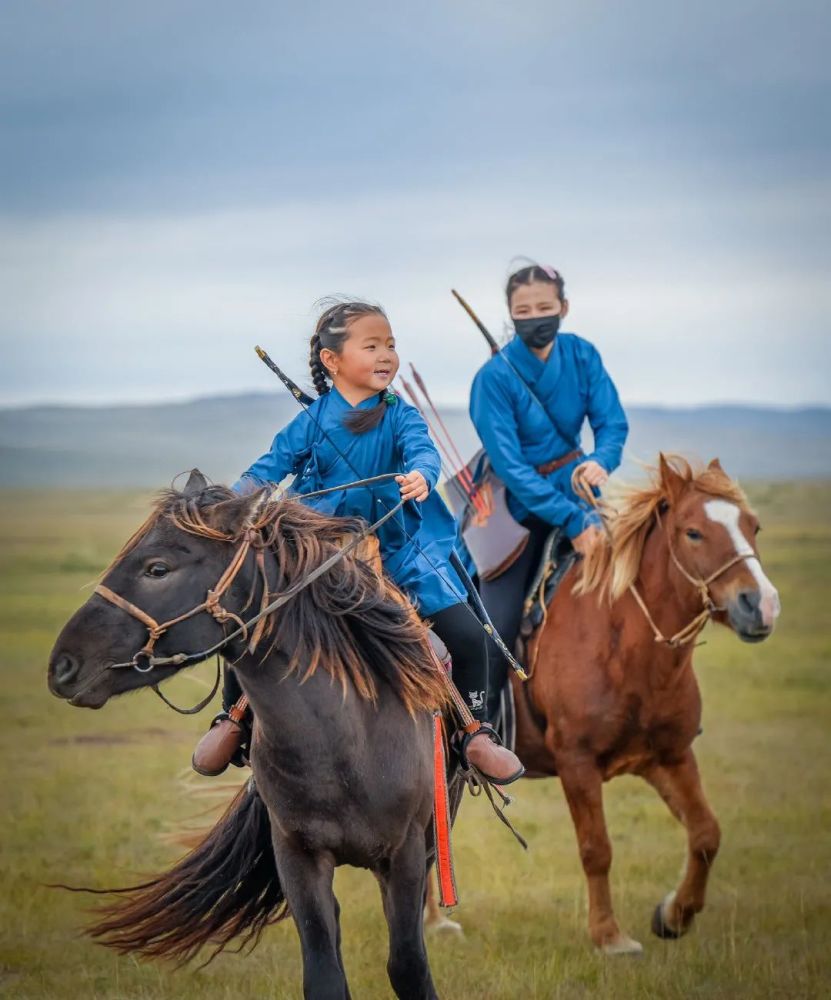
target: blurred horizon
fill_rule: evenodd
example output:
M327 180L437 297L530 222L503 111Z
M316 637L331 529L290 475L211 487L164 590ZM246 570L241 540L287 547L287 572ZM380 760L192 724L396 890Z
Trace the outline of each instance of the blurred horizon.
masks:
M210 397L186 402L107 407L39 407L0 411L0 487L94 488L155 487L170 483L182 471L197 466L216 482L231 482L269 445L276 431L299 412L296 401L278 383L272 392ZM659 451L680 453L695 464L719 457L730 474L744 480L831 479L831 408L779 408L742 406L677 408L628 406L630 432L618 479L625 482L642 479L642 463L653 464ZM442 406L443 418L461 455L472 456L481 445L465 409ZM590 432L583 434L583 448L589 448Z
M828 316L831 312L831 63L827 58L831 8L813 0L715 3L678 8L650 0L635 5L427 0L414 23L409 10L362 0L345 8L328 0L299 10L256 0L242 10L208 0L153 0L133 8L93 0L71 6L8 0L0 15L0 406L168 401L272 390L273 380L251 348L259 342L300 382L318 298L344 292L385 304L403 357L418 366L437 400L459 407L488 350L449 292L457 286L500 340L508 328L502 288L517 254L552 264L564 274L571 310L565 327L597 344L626 404L684 406L721 403L791 406L831 404Z

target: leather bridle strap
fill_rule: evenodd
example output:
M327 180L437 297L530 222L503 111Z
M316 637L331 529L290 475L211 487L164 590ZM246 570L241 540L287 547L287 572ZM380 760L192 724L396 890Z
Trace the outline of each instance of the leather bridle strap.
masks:
M695 639L718 608L713 600L709 589L711 584L736 564L752 557L752 553L738 553L706 578L695 577L681 564L670 541L669 534L665 533L668 549L673 563L685 579L697 589L704 608L687 625L669 637L664 636L652 617L644 601L633 582L628 588L645 617L653 633L655 642L674 648L687 644ZM611 530L609 525L610 507L606 502L599 499L582 477L579 466L572 475L572 489L598 512L606 535L611 541ZM657 509L655 515L657 526L663 530L663 524Z
M110 665L107 670L132 667L144 673L157 666L178 666L199 663L225 648L227 644L240 636L249 637L251 626L256 626L252 639L261 635L268 617L352 552L370 535L401 510L406 501L401 500L374 523L357 532L348 544L336 552L305 577L268 603L267 586L259 612L246 621L218 606L216 615L211 609L211 594L218 598L230 584L235 574L230 571L239 558L236 573L244 560L237 555L222 578L223 587L219 582L206 601L180 616L160 625L150 616L106 587L95 589L101 596L139 620L148 628L150 635L148 642L130 661ZM239 622L238 627L214 645L194 654L178 653L170 656L158 657L152 655L152 646L158 637L173 625L197 614L204 609L219 619L219 614ZM147 656L147 668L138 667L136 660L142 654ZM263 551L258 551L258 561L264 572L264 564L259 558ZM249 652L253 651L253 641L249 646Z
M132 667L143 674L153 669L153 651L156 641L173 626L204 611L210 614L221 624L231 621L236 622L247 640L249 630L239 616L221 606L220 600L229 588L244 564L256 533L253 529L248 529L232 559L213 589L208 591L205 600L188 611L161 624L140 608L102 584L97 585L94 592L139 621L148 629L148 638L144 646L136 652L130 662L123 664L114 664L112 668ZM147 667L139 666L139 658L147 659Z

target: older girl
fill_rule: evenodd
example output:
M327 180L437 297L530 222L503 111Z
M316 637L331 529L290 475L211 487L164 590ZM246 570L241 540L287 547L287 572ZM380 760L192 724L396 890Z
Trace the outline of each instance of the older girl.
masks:
M508 278L505 297L516 334L501 351L486 363L475 376L470 396L470 414L495 471L507 486L509 508L515 519L530 529L529 542L518 560L500 576L482 584L481 595L495 626L510 649L518 634L523 598L537 568L546 537L554 526L563 530L579 553L585 553L599 535L598 517L572 490L572 476L578 468L584 481L594 488L602 486L620 462L629 427L614 384L606 371L596 348L588 340L559 330L570 309L562 276L552 267L533 265L518 270ZM492 656L491 699L498 699L507 667L501 655ZM587 418L594 436L594 450L585 455L580 444L581 427Z

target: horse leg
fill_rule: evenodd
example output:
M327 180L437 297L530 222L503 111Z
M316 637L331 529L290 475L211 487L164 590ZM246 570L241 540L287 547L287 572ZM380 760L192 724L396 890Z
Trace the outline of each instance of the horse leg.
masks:
M430 972L424 939L422 916L425 896L426 858L423 829L413 828L400 848L377 873L381 888L385 914L389 930L389 955L387 967L389 978L396 996L404 1000L435 1000L437 996Z
M341 950L342 942L342 938L340 922L340 918L341 906L335 896L335 918L337 930L336 947L337 959L344 979L345 993L345 1000L351 1000L351 996L346 979L346 973Z
M340 954L339 908L333 890L334 862L330 855L319 853L311 853L283 838L272 825L272 834L278 868L288 904L300 937L303 962L304 998L318 1000L348 1000L349 994Z
M613 912L609 880L612 851L607 831L603 807L601 774L591 762L558 761L559 773L575 828L580 856L588 884L589 904L589 931L594 944L606 954L641 954L641 945L621 931Z
M653 915L652 930L657 936L667 939L676 939L688 931L696 914L704 908L707 883L711 866L719 849L720 839L719 824L704 796L697 764L693 751L689 748L680 763L669 766L654 766L642 775L659 793L673 814L686 827L688 839L687 862L681 883L659 903Z
M426 932L432 934L444 934L451 933L464 937L464 932L461 924L449 918L439 907L435 882L432 876L434 866L430 865L426 878L426 897L424 909L424 927Z

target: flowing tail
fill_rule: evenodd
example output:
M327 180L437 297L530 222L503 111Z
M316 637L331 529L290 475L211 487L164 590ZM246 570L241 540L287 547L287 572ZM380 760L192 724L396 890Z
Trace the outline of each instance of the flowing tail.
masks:
M274 858L269 820L266 807L251 780L243 787L205 839L169 871L143 884L112 890L74 890L124 894L122 898L97 910L99 919L85 930L90 936L123 954L134 952L147 957L173 959L184 965L205 945L213 947L209 962L236 937L242 937L236 950L255 946L266 926L289 915Z

